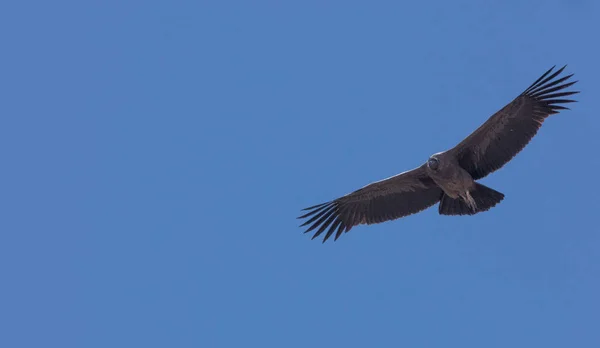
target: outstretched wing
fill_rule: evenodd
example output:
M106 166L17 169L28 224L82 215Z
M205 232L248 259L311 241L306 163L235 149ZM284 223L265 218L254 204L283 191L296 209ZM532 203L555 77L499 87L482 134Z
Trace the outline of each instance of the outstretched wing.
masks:
M335 200L304 209L310 211L298 219L309 218L301 226L311 225L305 233L319 227L312 239L316 238L328 228L323 241L324 242L336 231L334 241L344 232L348 232L352 227L361 224L373 224L396 219L419 212L437 203L441 197L442 191L425 172L425 164L419 167L384 180L372 183L360 189Z
M579 91L563 91L578 81L566 82L573 74L556 79L566 66L551 74L554 67L550 69L539 78L527 89L511 102L493 115L481 126L454 148L450 150L457 157L461 167L468 171L475 180L482 178L503 166L525 147L535 135L547 117L567 108L561 104L574 102L574 100L562 99Z

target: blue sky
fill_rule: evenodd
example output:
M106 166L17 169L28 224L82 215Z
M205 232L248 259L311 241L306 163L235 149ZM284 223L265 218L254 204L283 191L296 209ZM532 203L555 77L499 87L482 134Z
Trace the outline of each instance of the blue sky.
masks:
M600 347L598 325L600 283L598 158L600 122L596 111L600 55L595 37L600 30L598 1L483 2L215 1L17 1L0 4L1 70L0 142L2 157L0 208L0 345L7 347ZM538 136L510 164L481 182L507 195L503 202L488 212L471 217L439 217L436 209L385 224L357 227L334 243L312 240L298 226L299 209L331 199L423 163L430 154L451 148L553 65L569 64L565 72L576 74L579 104L547 121Z

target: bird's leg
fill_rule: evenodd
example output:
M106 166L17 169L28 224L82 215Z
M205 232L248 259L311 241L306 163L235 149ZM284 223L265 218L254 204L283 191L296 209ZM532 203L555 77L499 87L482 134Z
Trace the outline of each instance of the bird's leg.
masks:
M473 211L476 211L477 207L477 205L475 201L472 197L469 191L467 189L466 194L465 202L466 200L466 202Z

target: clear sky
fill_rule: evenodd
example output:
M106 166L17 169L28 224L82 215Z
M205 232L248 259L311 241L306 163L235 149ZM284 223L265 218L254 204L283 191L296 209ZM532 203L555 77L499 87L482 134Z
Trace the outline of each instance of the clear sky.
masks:
M424 2L270 1L4 1L0 7L0 159L0 347L426 347L600 347L600 281L599 174L600 124L598 112L600 5L599 1L433 1ZM579 104L547 121L529 146L505 167L482 181L507 196L503 202L488 212L471 217L439 216L436 207L417 215L378 225L356 227L337 241L323 244L298 228L300 209L332 199L368 184L422 164L432 153L451 148L554 64L576 74Z

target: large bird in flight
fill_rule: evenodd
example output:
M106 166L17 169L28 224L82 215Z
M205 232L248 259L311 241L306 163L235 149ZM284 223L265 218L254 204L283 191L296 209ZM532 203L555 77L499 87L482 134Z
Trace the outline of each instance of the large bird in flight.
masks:
M421 166L386 179L372 183L360 189L334 200L304 209L307 213L298 218L307 220L301 226L310 225L306 232L310 232L318 227L312 238L316 238L327 230L323 239L323 243L335 233L335 240L356 225L381 223L410 215L424 210L439 202L439 215L471 215L488 210L503 200L504 194L481 184L476 181L501 168L528 144L540 128L547 117L567 108L563 105L575 101L563 98L580 92L564 90L578 81L566 82L573 74L558 78L566 66L553 73L554 67L548 70L516 98L493 115L482 125L456 146L449 150L434 154Z

